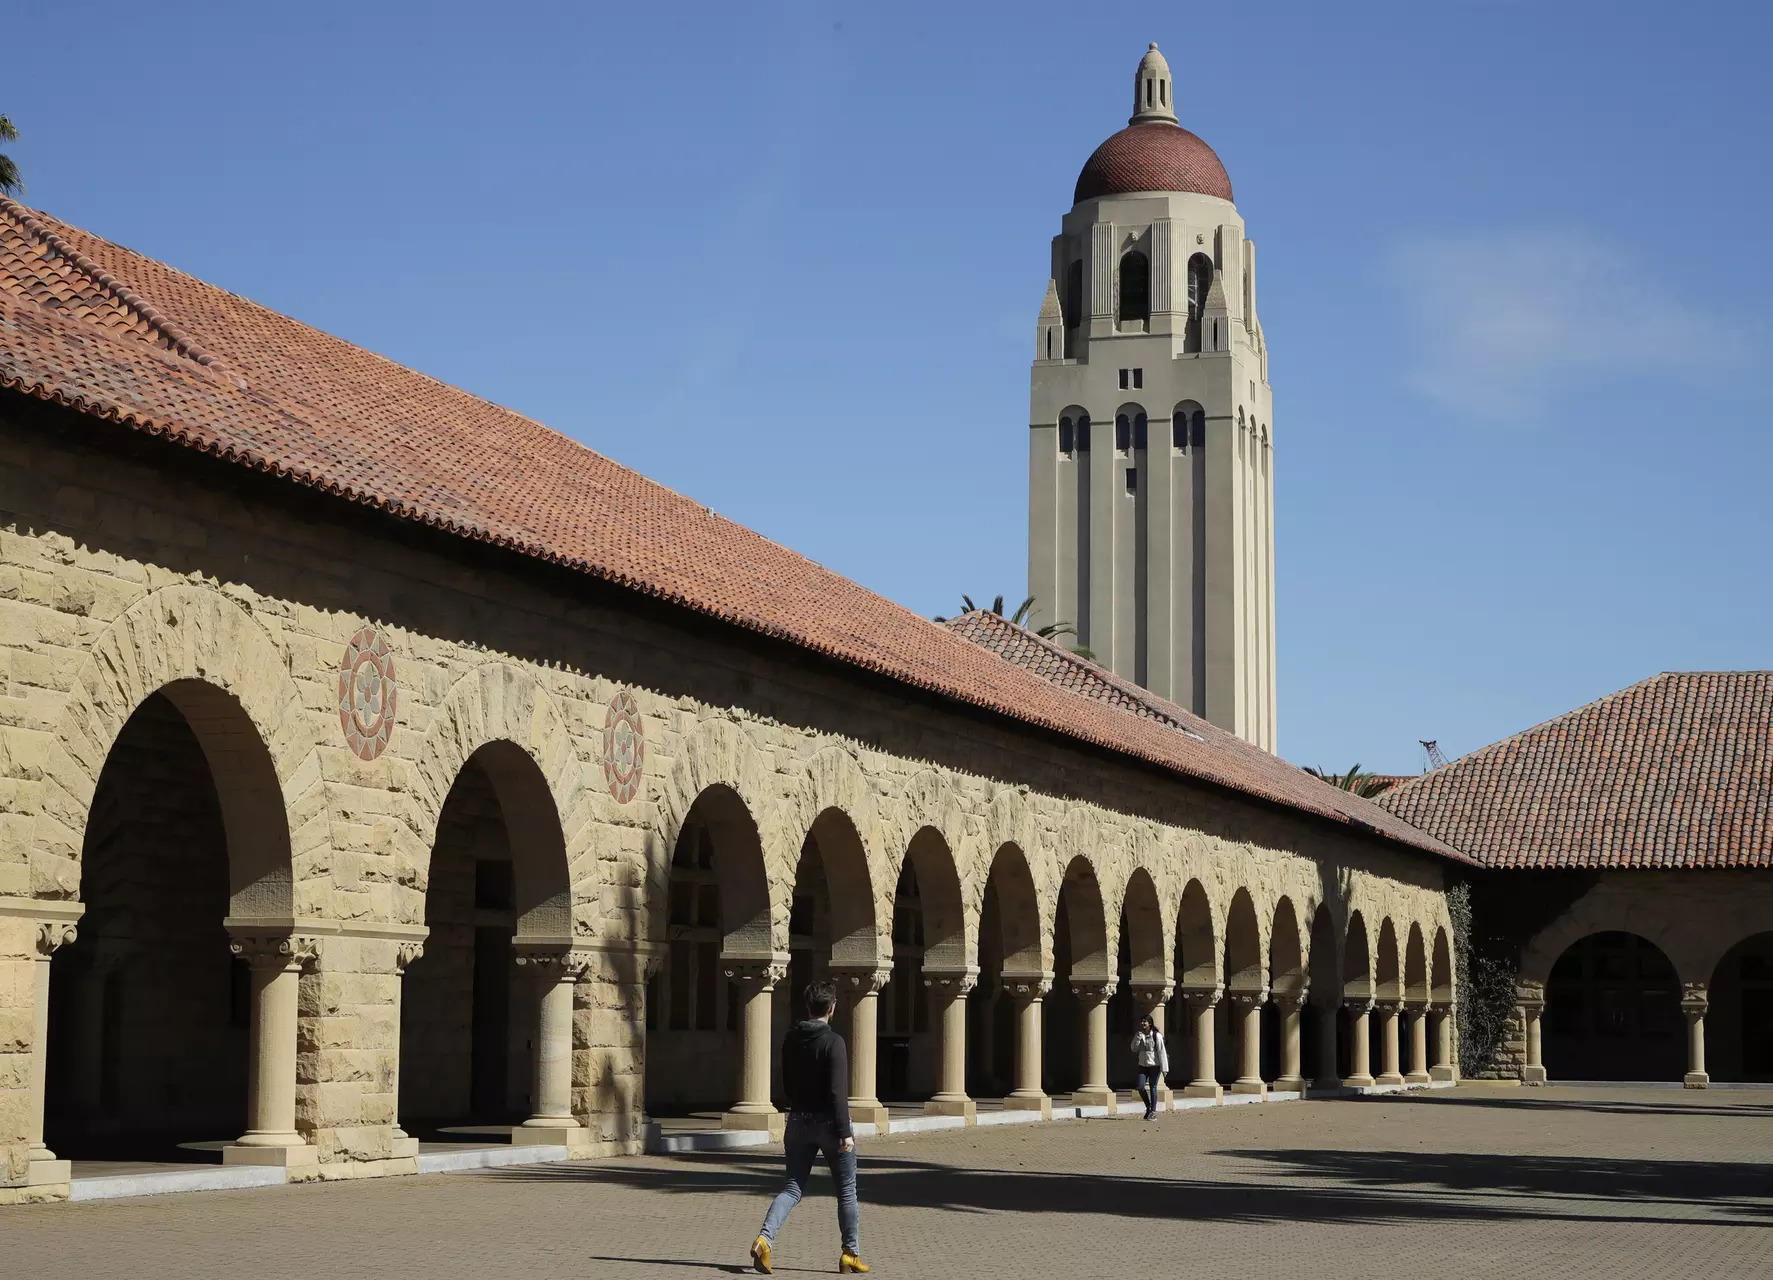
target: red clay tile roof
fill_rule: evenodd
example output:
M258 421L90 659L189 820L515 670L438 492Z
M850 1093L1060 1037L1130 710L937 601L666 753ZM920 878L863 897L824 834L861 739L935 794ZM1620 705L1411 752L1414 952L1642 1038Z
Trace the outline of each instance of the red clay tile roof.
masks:
M416 522L591 575L961 703L1245 794L1377 833L1424 852L1457 857L1448 847L1385 815L1348 812L1301 789L1300 774L1261 752L1208 748L1169 726L1061 688L539 424L0 197L0 385Z
M1175 736L1174 754L1191 762L1190 772L1312 814L1371 829L1395 840L1420 846L1421 834L1371 801L1335 787L1104 668L992 612L977 609L946 621L946 627L1052 684L1162 726ZM1443 842L1436 851L1465 861L1454 848Z
M1773 866L1773 671L1663 673L1471 754L1382 794L1377 803L1495 868L1696 868Z
M1187 129L1167 122L1132 125L1110 136L1089 157L1079 175L1074 191L1074 204L1105 195L1144 192L1191 192L1233 200L1231 182L1218 156L1207 143Z

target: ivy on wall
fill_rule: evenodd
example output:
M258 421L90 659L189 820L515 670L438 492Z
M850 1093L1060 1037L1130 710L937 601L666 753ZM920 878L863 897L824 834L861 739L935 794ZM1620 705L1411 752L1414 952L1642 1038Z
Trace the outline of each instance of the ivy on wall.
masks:
M1487 938L1481 946L1474 937L1470 884L1462 882L1448 888L1446 897L1452 927L1454 962L1458 996L1457 1011L1461 1075L1477 1078L1491 1074L1515 1004L1519 949L1498 938Z

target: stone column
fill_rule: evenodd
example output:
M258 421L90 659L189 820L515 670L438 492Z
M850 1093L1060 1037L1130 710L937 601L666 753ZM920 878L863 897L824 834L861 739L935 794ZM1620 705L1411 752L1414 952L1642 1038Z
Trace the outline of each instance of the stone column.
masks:
M1452 1030L1456 1014L1456 1006L1450 1003L1432 1010L1433 1021L1432 1034L1434 1049L1433 1063L1430 1068L1430 1079L1435 1082L1454 1082L1457 1078L1452 1049Z
M406 971L423 953L423 942L415 940L396 943L395 962L397 1000L404 997L403 983ZM397 1109L390 1144L390 1159L417 1158L419 1141L408 1135L400 1125ZM401 1007L397 1001L392 1013L395 1050L390 1057L393 1075L389 1088L398 1109L399 1090L399 1031L401 1024Z
M1379 1004L1382 1065L1381 1073L1376 1077L1376 1083L1382 1085L1403 1085L1404 1079L1400 1069L1399 1015L1402 1007L1399 1001L1387 1001Z
M1277 994L1273 998L1281 1017L1281 1052L1280 1073L1273 1086L1275 1092L1305 1093L1305 1083L1302 1072L1301 1013L1306 998L1305 991Z
M937 1017L940 1027L941 1065L938 1091L925 1105L926 1114L962 1117L967 1125L976 1124L976 1105L966 1091L968 997L978 981L977 970L970 967L961 971L940 973L925 968L924 983L938 1009Z
M1084 1011L1085 1035L1082 1050L1081 1072L1082 1082L1071 1098L1073 1106L1105 1107L1109 1115L1116 1114L1118 1098L1108 1084L1107 1003L1116 986L1113 981L1095 980L1071 983L1071 991Z
M1427 1026L1428 1006L1424 1004L1413 1004L1406 1009L1409 1026L1409 1068L1405 1078L1406 1083L1418 1085L1429 1084L1432 1078L1429 1073L1427 1042Z
M1689 1089L1702 1089L1709 1087L1709 1077L1706 1070L1704 1019L1709 1006L1706 983L1685 983L1681 1007L1687 1021L1688 1036L1687 1070L1683 1078L1683 1085Z
M1534 1086L1546 1084L1547 1074L1542 1060L1541 1017L1544 1007L1543 986L1523 983L1518 989L1517 1002L1522 1018L1525 1036L1525 1061L1521 1077L1524 1084Z
M48 1072L48 1032L52 957L56 950L76 940L76 925L71 921L40 921L36 930L34 953L32 957L33 1009L29 1086L25 1132L27 1151L26 1186L55 1187L70 1182L71 1166L69 1161L58 1159L45 1143L45 1113Z
M842 970L834 968L831 972L849 1009L849 1042L847 1046L850 1067L849 1106L852 1122L874 1124L877 1134L887 1133L889 1126L889 1113L877 1096L878 994L891 978L891 969Z
M1222 1090L1216 1079L1214 1046L1215 1038L1214 1011L1221 994L1221 988L1184 990L1182 998L1193 1016L1194 1060L1194 1078L1184 1090L1184 1097L1221 1099Z
M1336 1087L1342 1084L1337 1075L1338 1015L1341 1003L1333 998L1318 1004L1318 1058L1315 1077L1312 1083L1315 1087L1327 1089Z
M1166 1038L1166 1008L1173 991L1172 984L1136 984L1133 988L1135 1006L1141 1011L1141 1015L1150 1017L1161 1040ZM1172 1109L1173 1094L1166 1075L1158 1081L1158 1109L1165 1111Z
M259 930L243 927L230 929L230 950L249 965L251 988L248 1131L223 1150L223 1162L293 1167L317 1164L318 1152L296 1130L298 1003L301 972L318 959L319 940L276 929Z
M726 960L722 961L724 976L738 987L741 1006L742 1067L739 1098L723 1116L721 1125L727 1129L769 1132L774 1138L782 1135L786 1120L775 1108L771 1099L772 1000L774 988L787 976L786 960Z
M573 1024L576 987L590 970L591 958L584 953L553 945L526 944L522 938L516 940L516 963L533 974L538 988L531 1116L512 1131L512 1144L578 1147L588 1145L591 1135L576 1119L572 1107Z
M1350 1013L1351 1067L1350 1075L1342 1080L1345 1086L1353 1088L1371 1087L1375 1082L1370 1070L1370 1047L1368 1025L1369 1014L1373 1002L1369 999L1352 999L1345 1003Z
M1016 1087L1004 1101L1005 1108L1038 1111L1044 1119L1051 1119L1051 1101L1042 1088L1042 1002L1050 988L1051 976L1037 977L1005 977L1005 985L1016 1009L1018 1035L1016 1070Z
M1267 1087L1261 1076L1260 1052L1261 1032L1261 1010L1266 1001L1266 991L1232 992L1228 997L1233 1007L1239 1055L1239 1075L1230 1088L1233 1093L1260 1096L1267 1092Z

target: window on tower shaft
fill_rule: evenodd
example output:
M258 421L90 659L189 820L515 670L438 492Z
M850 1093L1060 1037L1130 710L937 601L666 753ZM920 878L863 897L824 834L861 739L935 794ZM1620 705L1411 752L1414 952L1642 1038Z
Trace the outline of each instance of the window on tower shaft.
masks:
M1195 254L1188 261L1188 310L1184 346L1185 352L1198 352L1202 351L1202 320L1207 297L1211 287L1213 268L1210 258L1203 254Z
M1133 423L1133 448L1137 451L1142 451L1147 448L1148 432L1148 418L1144 413L1139 413L1134 416Z
M1090 447L1091 420L1087 412L1078 418L1075 428L1075 444L1076 452L1081 453L1089 452Z
M1118 320L1122 323L1147 322L1150 314L1150 274L1149 261L1141 251L1133 250L1124 255L1120 264Z
M1061 455L1069 457L1073 453L1074 445L1074 423L1070 417L1062 417L1059 422L1058 437L1058 450Z
M1115 448L1118 452L1125 453L1130 449L1131 429L1131 421L1127 414L1123 413L1117 415L1115 419Z

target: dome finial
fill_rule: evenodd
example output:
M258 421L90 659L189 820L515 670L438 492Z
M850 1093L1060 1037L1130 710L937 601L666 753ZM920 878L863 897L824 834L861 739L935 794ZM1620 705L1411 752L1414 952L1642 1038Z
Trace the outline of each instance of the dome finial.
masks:
M1173 99L1173 83L1170 68L1155 42L1151 42L1136 71L1134 113L1129 120L1129 124L1166 123L1177 123Z

